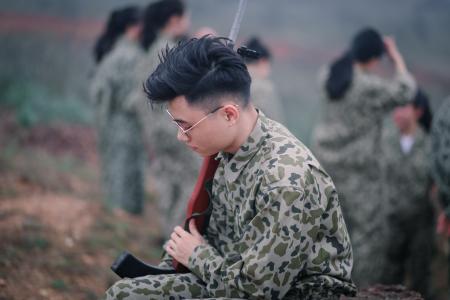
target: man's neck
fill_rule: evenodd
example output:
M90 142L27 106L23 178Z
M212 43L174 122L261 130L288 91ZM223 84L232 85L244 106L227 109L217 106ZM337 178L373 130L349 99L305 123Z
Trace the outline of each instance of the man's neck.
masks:
M254 128L258 118L258 113L253 105L249 103L249 106L242 111L241 114L238 134L231 145L224 151L232 154L236 153L240 148L247 140Z

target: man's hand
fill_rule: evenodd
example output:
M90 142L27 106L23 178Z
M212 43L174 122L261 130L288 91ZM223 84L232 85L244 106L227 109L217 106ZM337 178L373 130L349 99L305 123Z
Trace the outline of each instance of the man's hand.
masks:
M191 218L189 225L190 233L184 230L182 227L178 226L176 227L171 235L171 238L168 242L165 249L167 253L171 256L176 260L187 267L189 258L192 254L194 250L197 246L205 243L204 239L198 231L195 225L195 220Z
M406 66L404 62L403 58L397 47L395 40L391 37L389 36L385 36L383 40L387 54L392 60L398 72L406 72Z

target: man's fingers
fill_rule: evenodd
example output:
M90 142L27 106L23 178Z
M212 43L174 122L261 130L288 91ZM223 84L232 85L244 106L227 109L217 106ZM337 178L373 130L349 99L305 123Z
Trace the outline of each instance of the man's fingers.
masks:
M173 249L171 250L175 251L176 245L176 244L173 240L169 240L166 245L166 250L167 248L169 249Z
M175 233L179 235L180 237L184 237L187 233L182 227L178 226L176 228L175 226L174 233Z
M192 235L197 236L195 237L201 236L197 229L196 225L195 224L195 220L193 219L191 219L189 223L189 228Z
M181 237L180 236L177 232L174 231L171 235L171 240L175 242L178 242Z
M165 251L172 257L175 257L176 255L176 254L173 248L169 247L169 245L166 245Z

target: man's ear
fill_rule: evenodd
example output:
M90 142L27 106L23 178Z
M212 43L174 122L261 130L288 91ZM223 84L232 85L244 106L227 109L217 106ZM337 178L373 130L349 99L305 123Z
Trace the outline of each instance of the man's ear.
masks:
M237 106L235 105L229 104L224 106L222 115L229 124L229 125L233 125L236 123L240 116L240 112Z

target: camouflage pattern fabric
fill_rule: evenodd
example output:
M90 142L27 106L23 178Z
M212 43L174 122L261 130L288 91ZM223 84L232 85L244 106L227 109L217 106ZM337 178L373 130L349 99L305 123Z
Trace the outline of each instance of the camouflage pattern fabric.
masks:
M382 138L383 160L383 191L387 201L387 259L382 278L382 284L404 284L408 277L408 288L419 292L428 299L429 289L434 239L434 223L433 208L429 196L430 183L429 140L422 128L418 127L414 135L414 142L410 152L404 153L400 144L401 135L391 120L384 125Z
M396 106L404 104L411 100L415 94L416 88L414 79L407 73L397 74L393 79L388 81L355 67L353 81L344 98L337 101L330 101L323 90L324 107L322 119L314 131L313 138L313 151L319 160L332 177L338 191L343 208L343 213L348 225L354 252L354 263L353 278L358 285L363 287L378 282L381 275L381 270L378 266L383 263L385 251L381 242L385 217L383 209L385 205L384 200L380 195L381 189L381 152L380 145L382 122L387 113ZM324 71L322 78L323 86L327 75Z
M435 116L433 121L431 134L432 146L432 162L431 167L433 179L437 187L440 201L446 218L450 219L450 97L448 97L440 106ZM448 271L447 283L450 284L450 268L449 266ZM450 267L450 254L447 254L447 262ZM448 247L450 248L450 238L447 236Z
M205 236L207 243L197 246L189 259L188 267L193 273L162 276L146 276L135 279L125 279L118 282L107 291L107 299L218 298L222 297L252 299L336 299L341 295L353 295L356 290L351 278L352 252L349 238L334 185L331 180L308 149L280 124L267 118L260 112L257 123L247 140L234 155L219 153L220 163L214 177L212 188L213 211Z
M135 87L136 77L136 67L143 53L139 45L125 38L118 40L113 50L104 59L99 66L92 83L92 96L96 110L96 121L98 132L98 144L106 203L112 207L120 207L132 213L140 213L142 209L144 193L144 164L145 158L142 137L142 124L138 115L138 109L126 102Z
M432 160L431 169L433 178L439 190L439 197L442 203L443 208L447 218L450 218L450 97L448 97L439 108L434 118L431 132L432 150Z
M261 110L270 118L284 124L285 118L283 111L283 106L273 84L271 80L258 77L259 76L252 76L251 93L251 100L254 105Z
M142 121L145 125L145 137L153 156L150 166L150 175L153 181L156 192L156 202L160 215L161 237L168 238L175 226L182 224L186 215L187 202L193 190L201 163L201 159L191 151L184 145L178 141L176 137L178 129L173 123L162 107L155 107L151 108L142 88L142 84L154 70L159 63L159 55L162 49L174 46L174 42L170 40L164 35L160 35L151 46L143 59L140 60L140 64L137 72L139 77L136 87L135 93L131 96L131 102L141 107L141 115Z

